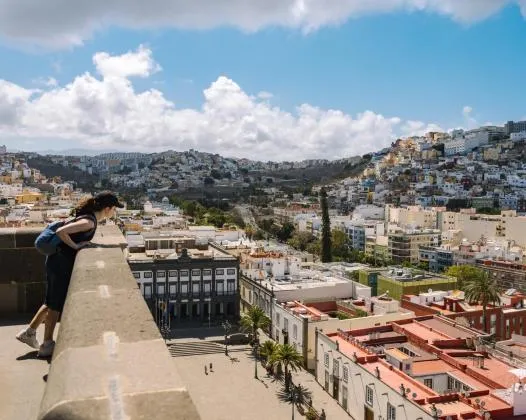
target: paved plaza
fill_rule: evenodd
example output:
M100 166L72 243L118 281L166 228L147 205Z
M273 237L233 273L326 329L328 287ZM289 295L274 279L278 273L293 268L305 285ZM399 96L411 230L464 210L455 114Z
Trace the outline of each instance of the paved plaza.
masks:
M272 378L266 377L266 372L258 362L258 372L259 380L254 379L254 362L249 349L242 350L235 347L228 357L224 353L206 354L173 358L178 370L203 420L271 420L290 419L292 415L292 409L289 403L280 401L277 394L282 388L282 383ZM307 387L312 393L313 405L319 412L323 408L327 415L327 419L350 419L346 412L316 382L314 377L308 373L303 371L293 374L293 382ZM205 375L204 365L208 366L213 363L213 371ZM305 418L296 411L295 418L300 420Z
M13 322L0 321L0 341L3 347L0 357L0 420L32 420L36 419L45 387L45 376L49 370L48 360L36 359L37 352L26 345L15 340L15 335L26 325L26 319ZM42 331L37 332L41 340Z

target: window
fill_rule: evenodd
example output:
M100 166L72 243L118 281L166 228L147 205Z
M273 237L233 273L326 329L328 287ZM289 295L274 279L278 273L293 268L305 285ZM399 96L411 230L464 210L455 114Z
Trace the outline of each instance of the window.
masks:
M289 320L286 318L284 318L284 331L288 332L288 328Z
M370 386L366 386L366 403L371 406L373 406L373 390Z
M166 274L166 272L164 271L157 271L157 278L165 278Z
M347 401L347 397L348 391L346 386L342 386L342 408L343 406L344 410L347 410L347 405L348 405Z
M133 275L135 279L140 279L140 273L138 272L133 272Z
M276 320L276 324L279 328L280 324L280 314L278 313L277 312L275 318Z
M433 389L433 379L431 378L427 378L429 379L424 379L424 385L429 388Z
M294 324L293 327L293 339L297 339L297 331L298 329L296 324Z
M187 271L189 270L181 270L180 272L180 276L183 277L188 277L189 272Z
M170 270L169 273L169 277L177 277L178 274L176 270Z
M234 275L236 274L236 270L234 269L227 269L227 275Z
M177 285L172 283L170 283L169 286L169 291L170 295L175 296L177 293Z
M203 271L203 276L211 276L212 274L212 270L210 269L206 269L204 270Z
M157 284L157 296L164 297L165 291L165 285L163 284Z
M144 272L144 278L151 278L153 277L153 273L150 271L146 272Z
M326 353L324 355L324 363L326 367L329 367L330 360L329 359L329 355L330 354Z
M224 275L224 269L216 269L216 275Z
M396 408L388 402L387 405L387 420L396 420Z
M349 370L347 366L344 366L343 369L343 381L347 383L348 382L348 378Z
M191 271L191 275L194 276L200 276L201 274L201 270L197 269L195 269Z
M144 297L147 298L151 298L152 294L152 284L150 283L146 284L144 284Z
M235 280L227 280L227 288L228 294L235 294L236 288Z
M339 378L339 361L335 359L333 362L333 373L334 377Z
M224 293L224 282L222 281L217 281L216 284L216 291L218 295L223 295Z

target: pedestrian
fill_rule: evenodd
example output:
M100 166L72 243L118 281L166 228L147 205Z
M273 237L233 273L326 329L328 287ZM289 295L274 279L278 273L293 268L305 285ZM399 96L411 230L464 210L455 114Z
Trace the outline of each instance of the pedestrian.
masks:
M205 375L208 375L207 367L205 364L204 369Z
M210 362L209 367L210 372L213 372L213 366L212 362Z
M322 409L319 419L320 420L326 420L326 414L324 410L325 409Z
M18 340L38 350L38 357L51 357L55 344L53 337L55 327L65 302L77 252L88 245L93 238L99 221L109 218L114 216L116 207L123 208L116 195L108 191L104 191L93 197L87 197L81 200L72 211L74 218L56 230L56 235L61 240L56 252L46 257L46 294L44 303L39 309L28 326L15 336ZM40 344L36 336L36 329L45 322L44 341Z

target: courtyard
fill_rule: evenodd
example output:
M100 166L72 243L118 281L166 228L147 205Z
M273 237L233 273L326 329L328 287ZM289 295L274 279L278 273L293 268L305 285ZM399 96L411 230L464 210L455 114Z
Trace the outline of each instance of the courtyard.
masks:
M230 348L228 357L223 353L203 354L192 356L182 356L173 358L178 370L189 390L191 396L203 420L254 420L287 419L292 418L292 408L290 403L280 400L279 394L283 387L282 382L272 377L267 377L265 370L258 361L258 373L259 379L254 379L254 361L249 346L236 347ZM331 396L327 394L309 373L302 371L293 373L293 383L307 388L311 393L314 407L319 413L324 408L327 419L342 419L351 418L338 404ZM298 412L295 407L295 419L305 419ZM211 362L213 367L212 372L208 369ZM207 373L204 372L207 365Z

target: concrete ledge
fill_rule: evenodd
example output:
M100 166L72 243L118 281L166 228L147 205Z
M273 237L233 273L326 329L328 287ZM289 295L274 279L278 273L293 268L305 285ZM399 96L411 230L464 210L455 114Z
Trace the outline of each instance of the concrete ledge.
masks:
M81 420L170 419L200 419L197 411L176 369L166 346L138 289L122 251L124 239L116 227L101 226L94 241L99 247L84 249L78 254L62 319L56 346L38 419L42 420L75 419Z

